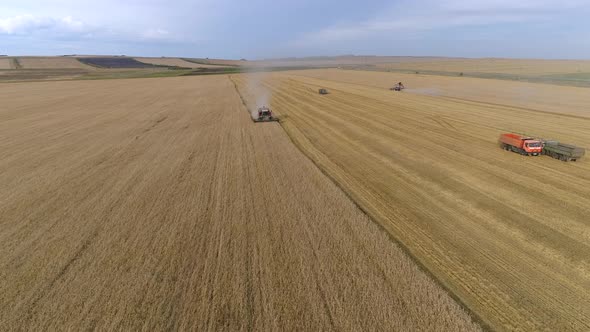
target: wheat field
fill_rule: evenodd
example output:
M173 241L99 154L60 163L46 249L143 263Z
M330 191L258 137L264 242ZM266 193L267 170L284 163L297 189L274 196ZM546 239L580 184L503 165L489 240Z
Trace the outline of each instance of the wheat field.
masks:
M0 93L0 257L0 326L5 330L400 330L479 331L471 316L394 243L388 234L362 213L350 199L295 147L278 123L254 124L228 76L3 84Z
M392 92L376 83L386 74L393 83L399 75L354 71L321 70L271 74L263 83L273 91L272 106L283 118L282 125L296 144L323 170L328 174L371 216L404 245L406 249L494 330L519 330L584 331L590 329L590 165L587 158L575 163L566 163L547 157L525 157L500 149L497 144L498 134L508 131L553 138L590 148L590 117L587 113L570 114L565 100L562 112L519 107L406 92ZM503 81L479 80L497 84L499 90L508 88ZM330 94L323 96L316 93L320 87L329 89ZM239 87L247 85L246 77L237 77ZM430 76L431 84L436 85L438 78ZM360 75L360 82L354 83L353 75ZM587 93L571 102L587 99ZM569 88L572 95L583 90ZM556 99L548 96L542 100Z
M421 61L416 61L408 60L390 63L378 63L377 67L385 69L429 71L476 73L490 73L507 74L530 75L545 75L571 73L590 72L590 61L586 60L556 60L534 59L514 59L492 58L468 59L470 58L434 58L432 59L421 59Z
M542 112L564 114L586 117L590 117L590 111L587 105L590 105L590 96L588 88L500 80L463 77L456 77L377 72L352 70L324 69L320 70L304 70L293 72L290 76L299 76L316 78L340 84L348 83L352 86L382 90L387 90L401 80L406 87L405 92L436 97L443 97L465 101L475 101L495 105L505 105ZM577 143L588 146L587 141ZM543 127L543 131L552 129Z

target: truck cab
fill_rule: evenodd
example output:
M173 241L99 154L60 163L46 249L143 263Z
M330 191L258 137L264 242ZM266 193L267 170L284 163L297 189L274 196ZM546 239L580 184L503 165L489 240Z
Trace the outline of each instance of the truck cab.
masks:
M525 140L523 145L523 149L529 154L534 155L540 155L542 151L543 147L543 145L541 141L537 140Z
M530 155L537 156L541 154L543 149L543 144L540 140L534 139L534 138L513 133L505 133L500 135L499 141L502 148L506 150L512 151L524 155Z

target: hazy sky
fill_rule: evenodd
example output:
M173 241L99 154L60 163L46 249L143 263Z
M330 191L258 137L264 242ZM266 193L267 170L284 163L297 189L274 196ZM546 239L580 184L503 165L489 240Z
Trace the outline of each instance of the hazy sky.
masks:
M355 3L338 0L261 1L211 0L129 0L125 1L103 0L20 0L16 1L0 0L0 54L21 55L94 54L124 54L128 55L245 58L351 54L406 55L429 55L486 57L590 58L590 0L441 0L359 1Z

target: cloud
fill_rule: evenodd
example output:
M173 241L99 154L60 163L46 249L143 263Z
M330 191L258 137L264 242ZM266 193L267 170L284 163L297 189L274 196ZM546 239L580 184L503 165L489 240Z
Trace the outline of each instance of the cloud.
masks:
M63 18L43 17L39 17L29 14L4 18L0 18L0 34L15 35L23 35L40 33L61 34L77 34L90 32L92 29L86 24L69 16L61 17Z
M484 12L488 13L512 11L518 11L531 13L537 11L558 10L571 9L581 7L588 6L588 2L585 0L562 0L558 1L552 0L521 0L517 1L513 0L481 0L475 1L453 0L444 0L439 2L441 4L441 8L449 11Z
M164 29L149 29L144 32L141 35L142 38L148 40L167 40L171 39L170 32Z
M0 35L6 35L21 38L34 38L38 40L68 40L72 41L81 40L89 40L111 42L146 42L144 43L169 41L170 42L177 42L182 38L175 36L167 30L162 28L148 28L143 30L131 27L119 28L108 27L103 25L91 25L70 16L60 17L41 17L28 14L5 18L0 18Z
M472 44L480 42L480 54L505 52L507 56L515 53L511 49L524 49L535 44L561 56L587 56L590 7L590 0L367 0L359 7L351 2L334 0L318 1L307 0L293 1L280 0L271 3L263 0L242 1L234 0L178 0L173 3L163 0L94 1L80 0L20 0L3 2L0 6L0 47L7 52L26 54L46 54L93 53L142 54L246 58L344 54L431 54L464 55L477 47ZM458 39L469 42L470 48L460 49L452 44ZM567 47L557 47L568 41Z
M558 1L540 0L482 0L476 1L454 0L427 0L417 1L403 0L382 11L371 19L360 22L339 24L329 26L317 31L303 35L290 44L295 47L307 47L321 45L328 43L348 42L361 40L373 37L388 37L388 39L403 39L409 36L416 36L429 31L460 27L474 27L515 23L546 22L551 20L556 14L574 10L590 8L590 2L578 0L562 0Z

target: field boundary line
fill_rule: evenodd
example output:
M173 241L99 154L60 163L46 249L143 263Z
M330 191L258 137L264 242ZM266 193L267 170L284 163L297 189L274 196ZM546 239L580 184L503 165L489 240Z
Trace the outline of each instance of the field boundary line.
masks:
M14 57L16 58L12 58L12 63L14 67L14 69L23 69L23 68L18 59L18 58Z
M292 144L309 160L313 163L313 165L337 187L354 205L356 207L375 224L376 224L381 231L385 232L388 237L395 244L415 263L418 265L419 269L427 275L448 294L453 299L463 308L472 319L476 323L481 327L483 331L493 331L490 325L486 322L461 299L432 272L414 255L410 251L407 247L384 226L371 215L369 211L359 204L349 192L330 174L311 157L307 154L301 145L295 141L283 123L279 122L279 124Z
M237 84L231 75L228 75L229 80L233 83L235 89L244 107L247 112L250 113L251 111L248 107L246 102L237 85Z

